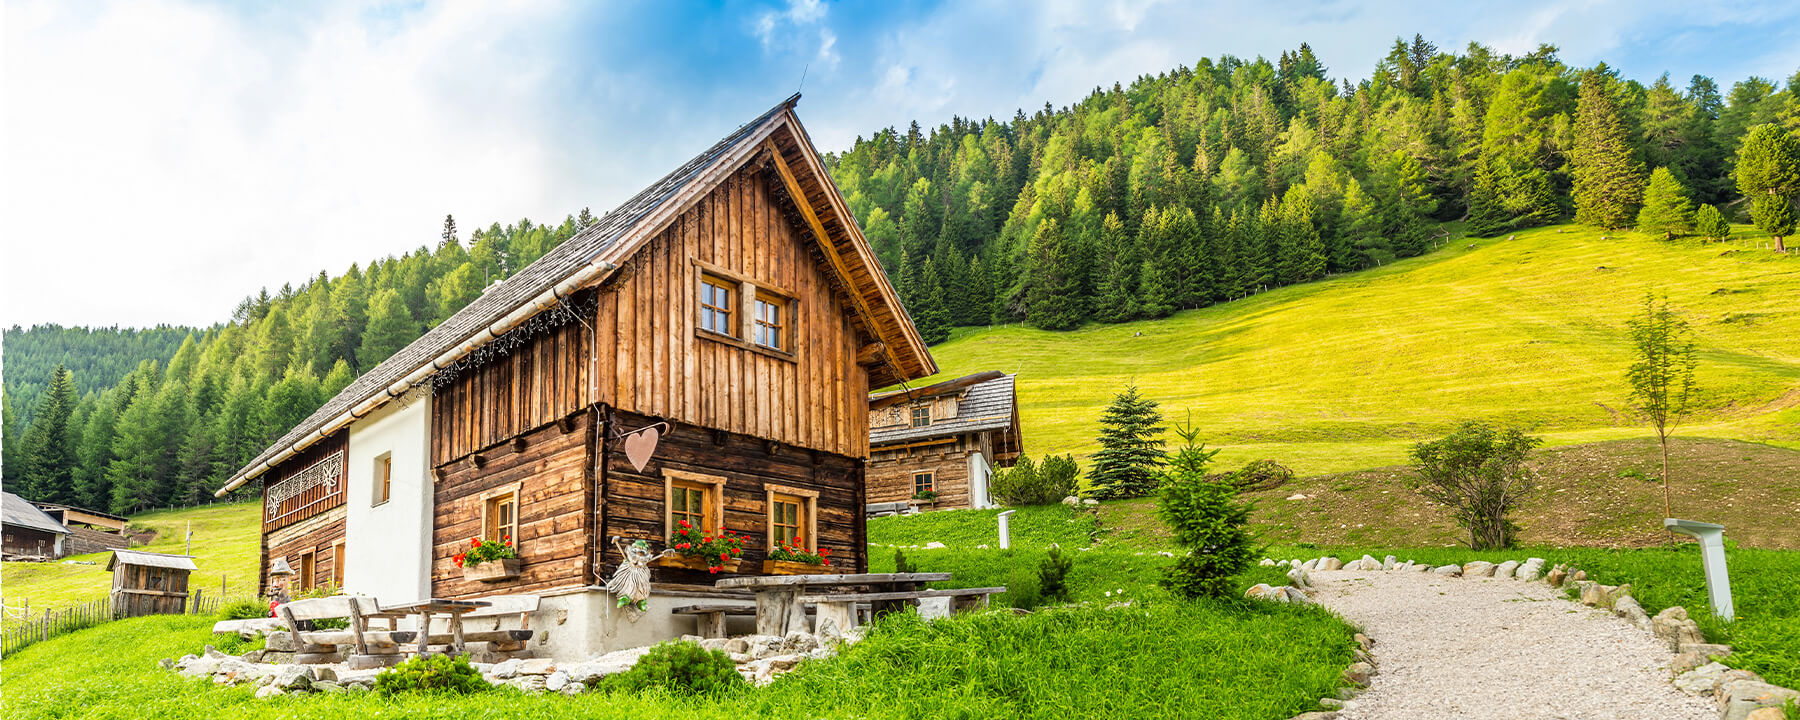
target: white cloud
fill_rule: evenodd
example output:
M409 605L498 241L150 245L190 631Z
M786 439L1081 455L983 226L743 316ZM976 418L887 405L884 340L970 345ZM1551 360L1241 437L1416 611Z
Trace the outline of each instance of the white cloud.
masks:
M432 242L444 213L454 212L466 223L526 215L546 220L593 201L573 196L543 111L556 105L552 49L529 42L563 9L552 3L515 4L489 13L461 3L415 10L337 4L304 18L273 11L260 15L161 0L93 5L14 3L7 6L4 131L0 143L6 281L0 288L0 321L105 324L208 323L224 319L238 299L265 285L302 281L311 274Z

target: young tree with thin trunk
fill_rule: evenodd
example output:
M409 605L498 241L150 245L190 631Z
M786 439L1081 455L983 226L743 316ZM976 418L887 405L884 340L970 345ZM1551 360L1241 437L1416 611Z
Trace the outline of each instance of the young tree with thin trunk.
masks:
M1661 474L1665 504L1665 517L1672 517L1669 484L1668 439L1678 421L1688 412L1695 389L1696 346L1687 322L1668 307L1666 298L1659 302L1654 296L1646 295L1642 314L1627 321L1630 339L1636 359L1625 374L1630 387L1632 407L1645 417L1657 434L1661 450Z

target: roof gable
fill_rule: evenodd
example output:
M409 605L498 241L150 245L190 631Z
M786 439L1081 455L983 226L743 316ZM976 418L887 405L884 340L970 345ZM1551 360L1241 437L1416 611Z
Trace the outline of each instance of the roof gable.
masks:
M872 415L886 413L890 420L882 425L871 419L871 445L877 445L957 435L972 432L1010 429L1017 432L1017 408L1015 390L1015 376L991 372L940 383L945 389L934 390L937 386L923 388L911 394L903 392L886 394L880 397L891 401L872 411ZM915 427L909 423L911 404L954 395L956 407L954 416L942 419L935 419L928 425ZM957 384L971 378L979 381L967 384Z
M859 360L868 359L872 383L886 384L936 373L935 363L828 174L793 110L798 93L738 129L508 279L492 287L442 323L367 372L238 471L216 494L222 495L370 412L542 311L555 307L572 292L604 282L611 272L732 173L763 154L774 165L796 209L837 281L842 283L876 342L859 352Z

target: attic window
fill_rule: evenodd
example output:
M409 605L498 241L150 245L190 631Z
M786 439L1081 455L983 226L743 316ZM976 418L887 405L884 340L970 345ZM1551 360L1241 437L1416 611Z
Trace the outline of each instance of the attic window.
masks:
M929 405L916 405L911 408L911 423L912 427L925 427L931 425L931 417Z
M701 329L729 336L736 337L732 321L732 283L711 275L702 275L700 286L701 319Z

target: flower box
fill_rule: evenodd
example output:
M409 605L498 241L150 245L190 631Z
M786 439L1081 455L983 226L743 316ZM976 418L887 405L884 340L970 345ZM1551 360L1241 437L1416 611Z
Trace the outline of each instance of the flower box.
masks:
M465 580L487 582L499 582L516 578L520 575L521 558L508 558L489 561L474 565L464 565L463 574Z
M652 561L653 566L669 568L678 568L704 572L708 572L711 567L721 567L723 573L736 573L741 565L741 558L734 557L727 561L721 562L704 556L673 555L660 557Z
M762 573L766 575L788 575L829 574L833 572L832 566L789 561L773 560L765 560L762 566Z

